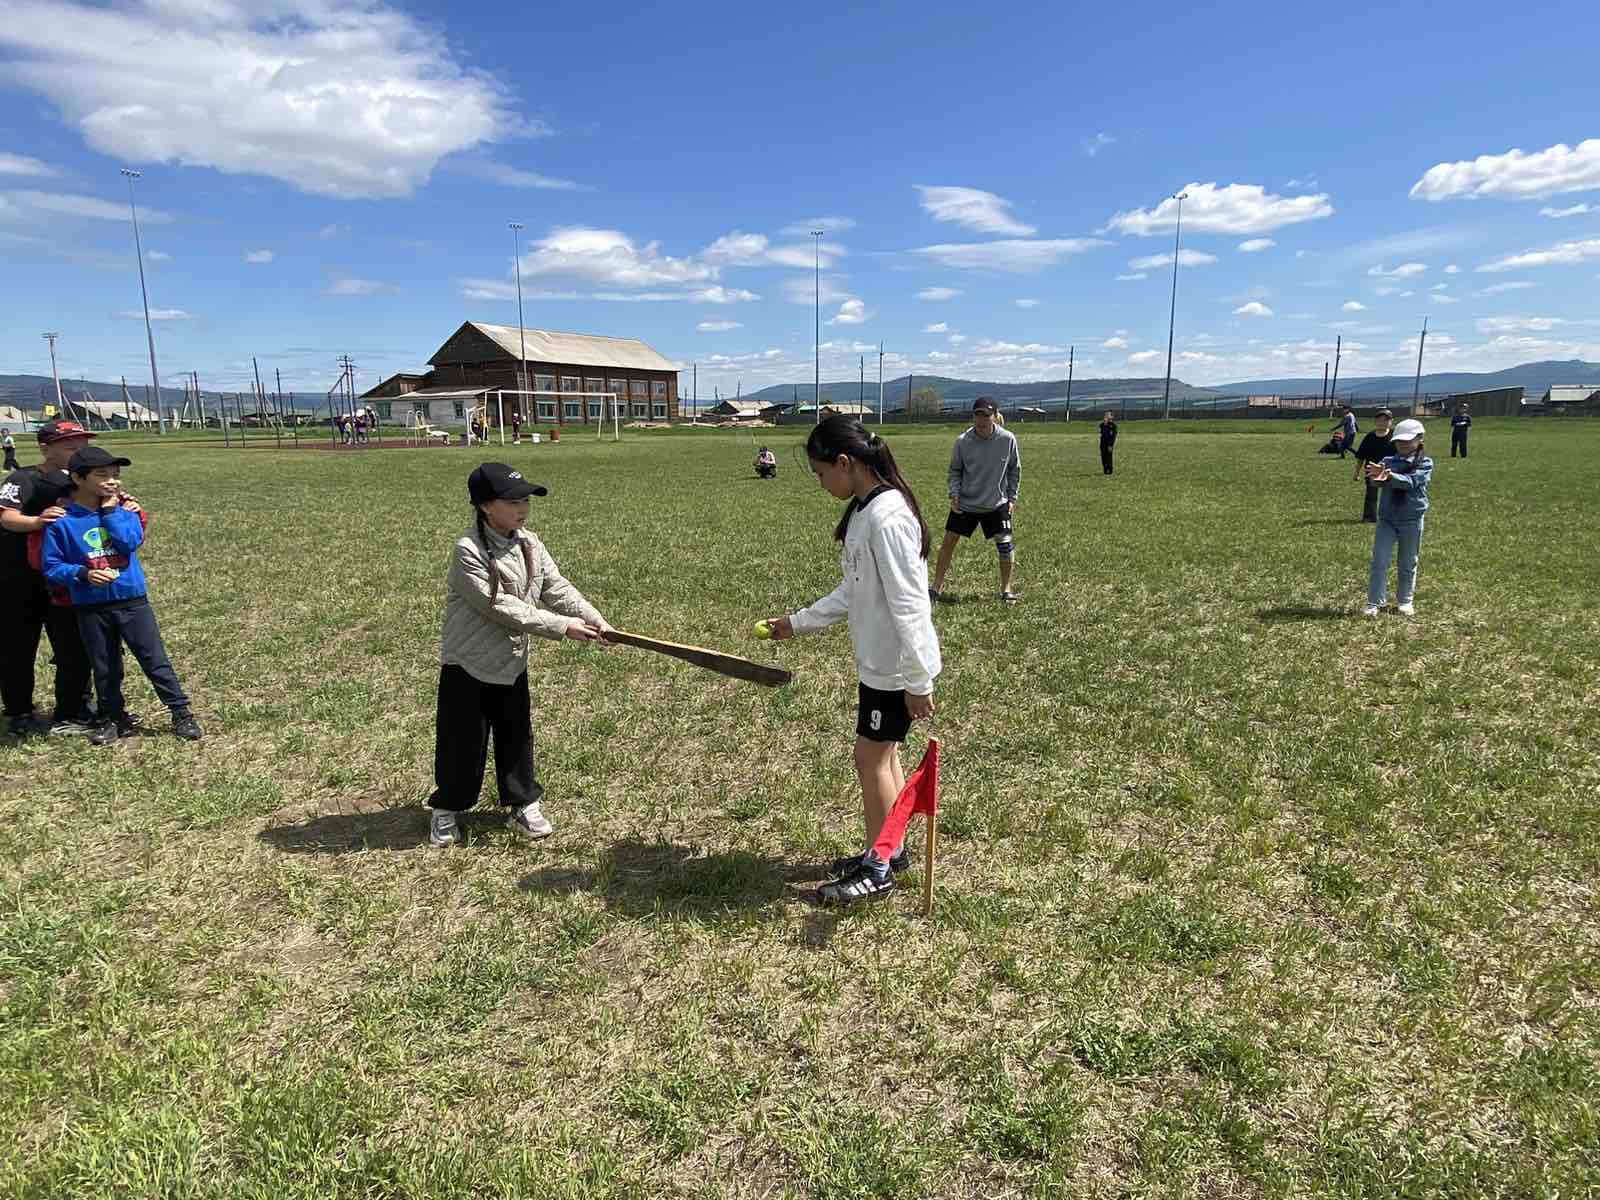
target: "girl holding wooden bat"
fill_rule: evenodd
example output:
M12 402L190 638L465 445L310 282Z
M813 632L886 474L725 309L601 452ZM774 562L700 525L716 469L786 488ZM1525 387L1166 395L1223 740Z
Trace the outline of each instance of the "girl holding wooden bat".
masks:
M800 611L767 621L774 639L814 633L847 618L859 676L859 709L853 758L863 793L866 850L831 864L834 880L817 891L821 903L841 906L886 895L894 888L893 872L903 869L908 858L902 845L884 862L871 849L905 780L898 752L912 721L934 715L933 682L943 666L932 620L927 577L928 529L914 495L884 440L851 417L835 415L816 425L805 446L810 466L825 491L848 503L833 535L842 545L843 580L832 593Z
M456 845L462 838L458 815L478 802L492 732L500 804L509 810L507 827L529 840L549 836L554 829L540 808L544 792L535 775L527 669L528 635L594 643L612 627L562 574L540 540L523 527L529 512L529 497L547 495L547 488L526 481L506 464L488 462L469 475L468 494L475 511L475 523L455 542L448 572L437 711L434 791L430 799L430 842L435 848Z

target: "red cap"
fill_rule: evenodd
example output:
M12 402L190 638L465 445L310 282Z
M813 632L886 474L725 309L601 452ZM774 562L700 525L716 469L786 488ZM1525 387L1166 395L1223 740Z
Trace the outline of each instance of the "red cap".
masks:
M56 420L41 426L37 432L38 443L44 445L70 438L94 438L96 434L87 430L77 422L69 420Z

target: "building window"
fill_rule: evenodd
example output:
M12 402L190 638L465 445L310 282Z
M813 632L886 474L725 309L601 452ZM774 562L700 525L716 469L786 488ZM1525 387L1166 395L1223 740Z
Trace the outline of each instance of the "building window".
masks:
M600 399L592 399L588 401L588 416L591 420L603 418L603 401Z
M641 399L647 397L647 381L641 380L632 380L630 383L630 392L633 397Z
M631 409L632 416L638 418L647 417L649 408L648 402L636 400L632 402Z
M653 416L657 419L665 419L668 414L668 408L666 402L662 401L653 403Z
M653 400L665 402L667 398L667 385L665 381L651 381L651 393Z
M560 390L563 392L577 392L581 390L579 377L573 376L562 376L560 382Z
M618 398L625 396L627 391L626 381L622 379L613 378L609 380L609 385L605 390L612 392Z
M552 392L556 390L556 381L554 376L548 375L536 375L534 378L534 390L539 391Z
M566 401L564 404L564 414L567 419L579 419L581 416L581 404L577 401Z
M377 412L380 420L387 421L391 420L392 416L392 401L378 401L375 406Z
M603 379L593 377L584 379L584 391L592 393L603 392L605 388Z
M555 401L539 400L537 407L538 411L537 414L540 419L549 420L555 420Z
M465 408L464 401L457 400L452 402L453 414L454 418L462 420L465 416Z

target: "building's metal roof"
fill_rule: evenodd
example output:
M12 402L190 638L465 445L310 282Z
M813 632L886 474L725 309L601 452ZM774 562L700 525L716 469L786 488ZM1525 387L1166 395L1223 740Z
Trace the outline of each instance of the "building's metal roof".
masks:
M523 328L520 340L518 327L475 322L467 323L495 342L515 360L526 345L526 361L580 366L676 372L676 365L638 339L621 338Z
M1600 393L1600 384L1589 384L1585 385L1552 385L1544 395L1543 402L1547 404L1581 403Z

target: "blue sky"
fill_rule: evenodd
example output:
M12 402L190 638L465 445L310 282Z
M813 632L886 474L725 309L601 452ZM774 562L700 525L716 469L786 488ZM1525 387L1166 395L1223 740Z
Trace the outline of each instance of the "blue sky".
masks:
M243 386L254 354L296 390L325 391L348 352L363 384L421 364L462 320L516 321L510 221L520 221L527 325L643 338L685 368L698 361L701 396L812 377L812 229L823 228L823 377L855 378L859 356L886 347L885 370L1001 380L1061 377L1072 345L1079 376L1161 376L1165 363L1175 191L1186 187L1174 375L1195 383L1319 373L1342 334L1345 375L1410 371L1422 318L1430 319L1427 369L1491 370L1538 358L1600 357L1600 123L1591 53L1600 22L1591 4L1547 3L1535 22L1510 5L1234 8L1226 19L1196 6L882 5L869 7L396 5L315 0L158 0L94 5L12 0L0 39L0 372L48 372L43 330L56 330L67 376L149 379L122 165L136 166L150 299L164 380L195 369L206 388Z

